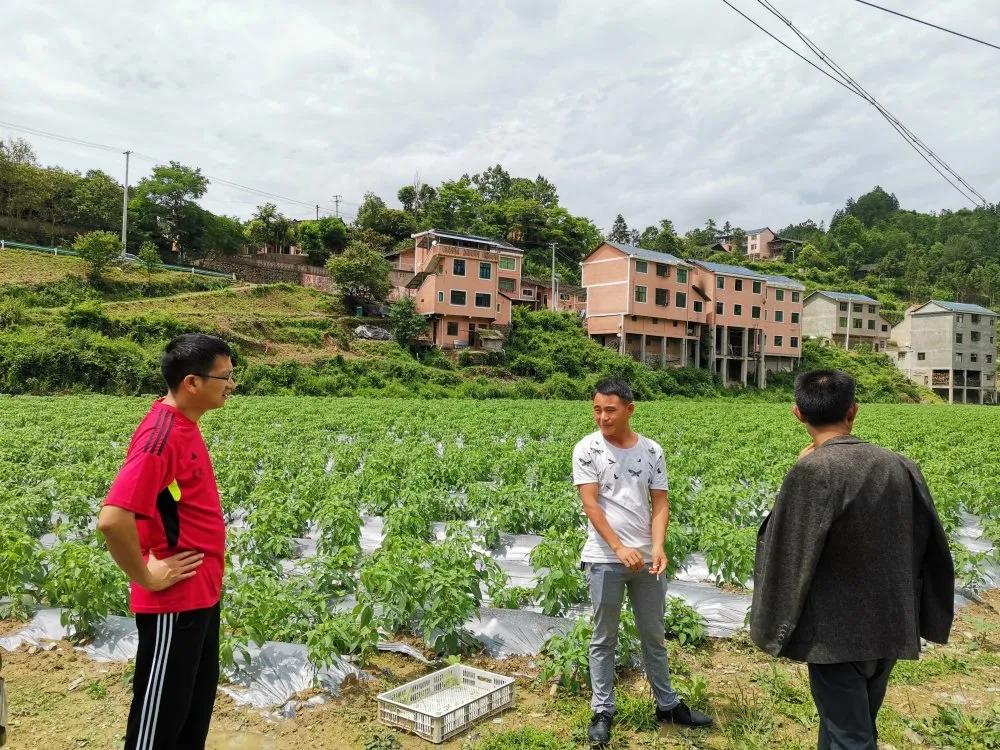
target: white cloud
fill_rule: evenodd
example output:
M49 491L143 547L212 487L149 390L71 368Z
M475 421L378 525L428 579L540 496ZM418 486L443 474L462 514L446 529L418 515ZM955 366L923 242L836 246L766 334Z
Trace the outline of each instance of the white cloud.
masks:
M618 7L594 1L476 3L380 2L352 5L323 2L171 3L129 8L110 2L50 2L5 2L5 72L0 87L1 119L201 166L204 172L327 207L338 192L349 214L369 189L389 199L416 174L431 184L501 162L514 174L548 176L569 209L608 227L618 211L639 228L666 217L685 230L711 217L747 227L829 217L849 197L879 184L897 194L904 206L921 210L962 207L963 199L930 170L868 105L838 87L715 0L651 1ZM996 197L1000 181L994 170L1000 95L995 85L996 51L856 4L777 0L779 7L988 198ZM1000 23L990 0L908 2L908 13L989 39L1000 39ZM32 137L41 161L83 170L97 166L121 177L121 159L111 154ZM247 217L259 198L216 185L204 200L210 209ZM735 2L791 44L794 36L750 0ZM305 206L282 205L289 215L309 216ZM141 161L134 164L133 180L151 166Z

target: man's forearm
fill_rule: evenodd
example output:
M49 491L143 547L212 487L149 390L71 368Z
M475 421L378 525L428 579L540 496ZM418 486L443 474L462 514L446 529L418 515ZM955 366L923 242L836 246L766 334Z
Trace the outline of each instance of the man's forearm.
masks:
M591 508L585 503L584 508L585 513L599 535L613 551L617 551L623 544L620 539L607 520L604 511L595 502Z
M133 518L130 523L117 519L110 523L102 521L99 527L105 538L110 554L117 564L130 579L141 586L145 584L148 574L146 563L142 555L138 535Z
M651 530L652 546L653 550L662 550L664 546L669 519L669 504L666 492L664 490L661 496L660 492L654 492L652 499L652 526Z

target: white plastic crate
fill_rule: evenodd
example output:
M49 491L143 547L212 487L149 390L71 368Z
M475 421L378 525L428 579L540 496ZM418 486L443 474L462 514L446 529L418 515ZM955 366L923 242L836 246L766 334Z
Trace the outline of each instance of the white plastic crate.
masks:
M377 696L380 720L388 725L406 730L435 743L439 743L467 729L475 722L513 705L515 679L464 665L457 664L405 684Z

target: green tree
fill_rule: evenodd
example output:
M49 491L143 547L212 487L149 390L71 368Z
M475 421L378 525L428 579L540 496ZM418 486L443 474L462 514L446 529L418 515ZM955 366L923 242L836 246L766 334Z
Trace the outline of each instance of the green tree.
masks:
M245 243L244 230L242 223L238 218L221 215L215 215L202 208L202 222L204 229L199 245L200 255L212 257L222 257L236 255L241 251Z
M162 263L162 260L154 243L147 240L140 245L138 257L145 269L147 274L147 279L151 278L152 274L157 271Z
M71 199L73 210L73 222L81 227L97 229L110 229L120 223L123 197L123 189L122 185L100 170L90 170L76 184Z
M178 252L182 255L195 254L202 248L202 239L205 229L205 212L194 202L204 196L209 183L198 168L188 167L172 160L168 165L159 165L154 167L151 175L138 183L129 204L130 213L134 216L140 235L155 242L161 250Z
M640 232L630 229L622 215L618 214L613 223L611 230L607 236L608 241L623 244L634 244L640 241Z
M325 217L317 221L304 221L299 223L298 230L298 239L301 249L307 254L312 265L323 266L331 255L340 252L346 247L348 239L348 230L342 219L335 217Z
M326 264L340 299L348 309L360 304L376 304L385 301L391 288L389 277L391 267L389 262L376 250L369 245L353 241L341 255L331 257Z
M120 257L121 245L119 236L110 232L98 230L77 236L72 248L89 264L88 278L94 283L99 281L105 269Z
M427 320L422 314L418 312L413 297L403 296L395 300L391 305L389 311L389 321L395 339L400 346L409 349L412 353L415 349L415 343L417 338L426 333L427 329Z

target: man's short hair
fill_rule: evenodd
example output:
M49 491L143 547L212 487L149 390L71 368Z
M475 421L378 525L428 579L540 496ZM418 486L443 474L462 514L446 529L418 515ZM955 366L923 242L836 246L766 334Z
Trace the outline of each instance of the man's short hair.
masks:
M633 402L634 398L632 390L626 381L620 378L606 378L599 381L594 388L594 395L600 394L608 396L617 396L626 404Z
M850 408L855 402L856 385L852 376L842 371L829 369L802 372L796 379L794 390L795 403L800 413L807 423L816 427L839 423L845 419Z
M218 337L197 333L178 335L167 344L161 359L161 373L169 389L175 390L188 374L203 375L208 374L215 362L216 357L220 355L232 358L233 352L227 343Z

